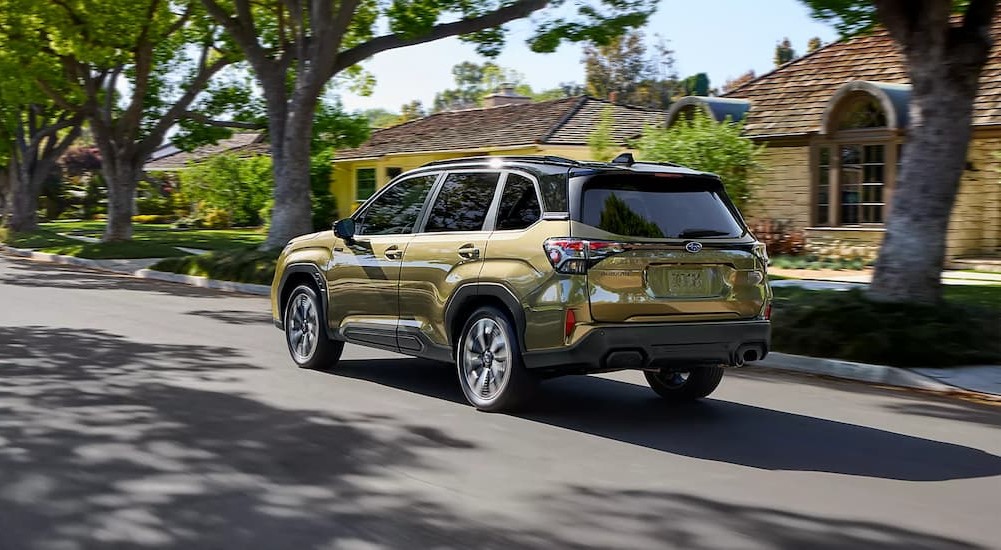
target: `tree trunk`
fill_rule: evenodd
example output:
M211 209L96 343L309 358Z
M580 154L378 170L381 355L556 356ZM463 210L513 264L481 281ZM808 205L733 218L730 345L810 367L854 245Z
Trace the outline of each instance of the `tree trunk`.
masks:
M107 184L108 194L108 206L107 223L102 240L104 242L117 242L131 240L133 231L132 220L135 196L140 169L132 166L129 162L105 162L103 172Z
M310 154L310 145L316 101L307 94L296 93L287 104L284 98L269 101L269 127L271 131L271 145L274 179L275 177L274 204L267 237L261 249L278 249L284 247L291 238L313 232L311 217Z
M39 191L33 184L33 179L27 167L21 162L12 162L13 168L10 172L11 204L10 229L15 232L21 232L32 231L38 228L38 219L37 215Z
M946 241L950 217L964 168L969 139L973 98L976 90L963 89L951 80L934 78L935 82L913 87L912 100L922 114L922 124L913 128L904 150L905 157L893 196L892 210L887 220L885 239L881 248L869 294L874 299L881 301L934 303L941 299L941 275L944 265Z
M985 33L977 33L948 27L947 16L942 16L947 31L942 34L932 25L904 34L900 21L895 21L898 38L906 36L902 45L907 58L911 83L910 126L902 164L886 225L886 232L868 294L874 301L935 303L941 300L942 292L940 279L944 264L948 225L964 169L971 132L973 103L977 94L979 78L991 44ZM900 19L914 26L912 14Z
M10 224L9 215L10 187L10 176L8 168L0 169L0 226L6 226Z

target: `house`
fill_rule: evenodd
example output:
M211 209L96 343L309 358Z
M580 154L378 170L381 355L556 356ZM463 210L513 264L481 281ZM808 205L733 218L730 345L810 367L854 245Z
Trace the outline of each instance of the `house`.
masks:
M907 154L910 86L901 55L885 30L831 44L734 89L723 98L687 97L676 103L669 112L668 125L698 108L718 120L728 117L745 122L745 134L765 145L763 181L752 204L745 213L750 220L773 219L804 230L811 249L829 253L849 249L873 258L884 234L884 222L892 201L901 159ZM947 259L997 255L1001 250L1001 147L1001 16L993 27L995 45L983 73L973 115L973 131L967 161L947 237Z
M432 161L465 156L494 155L550 155L582 160L592 157L587 142L605 109L613 109L614 124L612 132L613 140L623 145L640 134L646 125L663 125L666 113L662 111L614 104L594 98L583 96L533 103L529 98L517 95L509 88L487 97L483 108L438 113L392 127L375 131L369 140L358 148L338 151L335 157L332 191L344 212L344 205L351 205L350 211L397 175Z
M184 151L171 144L166 144L155 150L142 170L146 172L176 172L184 169L193 164L221 154L235 154L242 157L247 157L271 153L265 135L261 132L238 131L233 133L231 137L220 140L216 143L200 146L189 152Z

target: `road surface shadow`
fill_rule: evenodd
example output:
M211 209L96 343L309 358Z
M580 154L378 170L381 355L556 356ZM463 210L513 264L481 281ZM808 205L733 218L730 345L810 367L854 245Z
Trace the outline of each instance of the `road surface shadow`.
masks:
M270 313L260 312L253 312L238 310L217 310L196 310L185 312L186 315L193 315L208 318L228 324L241 325L250 325L261 324L272 325L273 321Z
M605 490L581 485L569 487L559 494L539 494L536 500L546 513L563 518L565 522L578 525L591 544L612 548L628 547L615 539L615 533L624 531L635 534L643 540L658 540L677 548L773 548L818 550L849 549L884 550L892 549L941 550L979 548L973 544L870 521L835 519L759 506L726 503L696 495L654 490Z
M209 385L257 368L243 362L241 351L234 348L144 343L106 332L36 326L0 328L0 545L1 549L84 548L350 548L611 548L733 548L731 541L753 539L763 547L797 548L805 541L818 548L962 548L959 542L878 524L830 521L825 518L743 506L669 493L623 492L603 493L566 485L545 495L543 504L525 500L538 519L529 521L496 513L476 515L452 491L434 491L410 477L445 467L438 458L442 452L470 453L477 445L407 416L279 408L233 389L212 392ZM459 400L449 369L409 361L384 363L368 369L379 380L415 387L439 398ZM606 399L605 405L643 405L643 399L629 393ZM362 368L357 362L346 362L346 374ZM713 535L698 541L689 529ZM545 395L559 401L562 389Z
M242 394L193 388L201 378L218 382L220 374L256 368L239 362L241 351L229 348L142 343L111 333L36 326L0 328L0 523L0 548L274 548L360 547L468 548L472 540L477 548L575 548L573 542L558 539L548 532L492 525L489 520L466 517L463 509L399 485L394 467L414 472L439 467L420 455L428 448L467 452L475 446L412 418L276 408ZM400 426L393 437L386 437L386 426Z
M574 376L544 382L529 409L516 416L543 423L679 455L771 470L810 471L908 481L936 481L988 477L1001 474L1001 458L977 449L867 427L715 399L672 407L646 387L597 377ZM399 389L464 404L453 370L442 363L404 359L341 361L332 374L366 380Z
M88 269L80 267L38 262L1 256L5 273L0 274L0 284L28 287L58 288L64 290L124 290L196 298L248 297L237 293L228 293L180 284L143 279Z

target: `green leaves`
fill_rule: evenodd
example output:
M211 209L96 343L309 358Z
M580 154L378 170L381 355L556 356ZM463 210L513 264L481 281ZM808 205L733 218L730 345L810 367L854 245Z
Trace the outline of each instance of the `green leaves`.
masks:
M877 24L876 9L873 1L869 0L802 0L811 9L811 17L832 23L843 37L859 34L870 30Z
M645 130L638 144L641 159L649 161L674 162L694 169L717 174L721 177L732 200L738 208L743 208L751 198L756 176L760 166L759 159L763 148L742 135L743 124L726 121L719 123L697 110L690 120L680 118L671 128L663 129L650 127Z

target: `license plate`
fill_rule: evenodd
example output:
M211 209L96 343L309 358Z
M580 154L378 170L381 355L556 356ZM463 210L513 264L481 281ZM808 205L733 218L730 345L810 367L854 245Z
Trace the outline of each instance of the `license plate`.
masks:
M712 279L708 269L682 269L658 267L648 269L648 278L651 290L657 297L702 297L711 295Z

